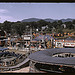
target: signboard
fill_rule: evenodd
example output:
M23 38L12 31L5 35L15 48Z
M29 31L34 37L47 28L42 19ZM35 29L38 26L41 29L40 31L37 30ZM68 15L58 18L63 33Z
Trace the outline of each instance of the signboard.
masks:
M75 45L74 43L65 43L65 46L69 46L74 47Z
M24 40L30 40L30 37L24 37Z

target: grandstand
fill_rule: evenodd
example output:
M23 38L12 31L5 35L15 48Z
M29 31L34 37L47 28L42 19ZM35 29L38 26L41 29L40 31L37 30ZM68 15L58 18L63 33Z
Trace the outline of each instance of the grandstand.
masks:
M68 72L66 73L71 72L75 72L75 48L54 48L56 49L53 48L51 49L47 49L42 51L36 52L32 54L31 53L29 57L30 61L30 72L34 73L43 72L43 73L45 72L52 73L50 72L55 73L63 73Z

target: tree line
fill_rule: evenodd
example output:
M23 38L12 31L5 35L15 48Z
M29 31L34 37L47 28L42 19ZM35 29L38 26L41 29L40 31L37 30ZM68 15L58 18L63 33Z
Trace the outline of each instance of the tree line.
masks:
M63 33L64 31L62 30L66 29L74 31L75 29L75 21L74 19L71 23L71 21L65 22L64 23L60 20L52 22L53 23L42 20L39 20L41 21L33 22L23 22L19 21L15 22L5 21L4 23L0 23L0 29L6 30L5 31L9 34L10 33L12 35L19 34L20 36L24 33L31 28L32 28L32 29L35 33L36 31L37 33L36 29L40 30L38 32L41 31L51 33ZM42 31L42 27L45 27L43 26L48 26L48 28L46 28L43 30Z

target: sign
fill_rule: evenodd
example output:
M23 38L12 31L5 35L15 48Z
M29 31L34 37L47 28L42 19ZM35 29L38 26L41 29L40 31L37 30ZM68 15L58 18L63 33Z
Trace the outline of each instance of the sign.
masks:
M74 43L65 43L65 46L69 46L74 47L75 45Z
M30 37L24 37L24 40L30 40Z

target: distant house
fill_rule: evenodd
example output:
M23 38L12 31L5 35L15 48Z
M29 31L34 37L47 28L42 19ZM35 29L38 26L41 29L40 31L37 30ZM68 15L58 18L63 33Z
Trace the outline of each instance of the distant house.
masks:
M60 25L64 28L66 28L66 24L64 24Z
M38 27L36 30L37 31L39 31Z
M46 26L44 26L43 25L42 30L44 30L48 28L47 24Z

